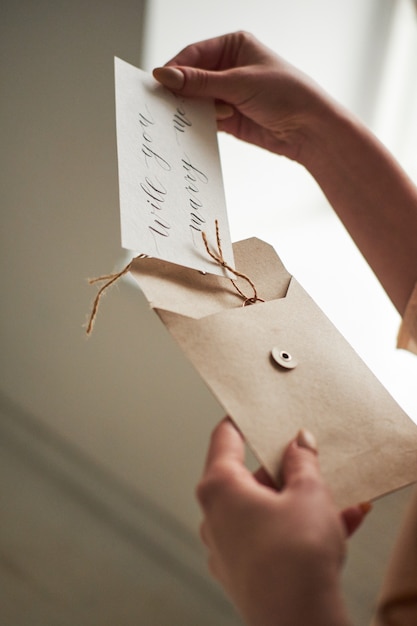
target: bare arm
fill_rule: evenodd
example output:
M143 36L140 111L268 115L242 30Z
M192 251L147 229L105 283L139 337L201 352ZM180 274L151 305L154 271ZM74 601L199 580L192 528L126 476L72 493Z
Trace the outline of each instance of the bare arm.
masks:
M238 137L299 162L312 174L379 279L401 315L417 280L417 190L393 157L367 128L306 76L246 33L235 33L189 46L168 63L168 67L156 69L155 76L166 86L184 95L216 98L219 106L219 128Z
M417 281L417 189L393 157L371 132L346 111L331 103L329 113L317 126L320 136L312 140L305 154L304 164L320 185L326 196L378 278L400 314L404 314L406 304Z

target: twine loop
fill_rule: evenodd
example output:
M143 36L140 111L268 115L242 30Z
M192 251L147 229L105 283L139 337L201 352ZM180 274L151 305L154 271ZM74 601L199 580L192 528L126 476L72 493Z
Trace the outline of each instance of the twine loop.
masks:
M202 237L206 250L210 257L223 267L228 270L236 276L245 280L251 287L253 291L253 295L249 296L240 289L235 280L230 279L236 291L243 299L243 307L254 304L257 302L264 302L264 300L258 296L257 290L252 280L245 274L235 269L228 264L224 258L221 243L218 220L215 219L217 248L218 252L216 253L210 250L206 234L202 232ZM147 254L140 254L134 258L119 272L94 278L88 281L90 285L100 282L106 281L100 288L94 300L92 308L86 328L86 334L90 335L93 329L97 314L101 298L108 289L113 284L129 272L134 262L138 259L149 258Z
M217 254L210 249L207 238L206 233L202 232L202 237L206 250L210 257L220 265L234 274L234 275L243 279L250 285L253 291L253 296L248 296L240 289L235 280L231 279L231 282L238 293L243 299L243 307L260 302L264 302L264 300L258 296L256 287L252 280L245 274L237 270L228 264L224 258L221 243L218 220L215 220L216 234L216 239L218 252Z

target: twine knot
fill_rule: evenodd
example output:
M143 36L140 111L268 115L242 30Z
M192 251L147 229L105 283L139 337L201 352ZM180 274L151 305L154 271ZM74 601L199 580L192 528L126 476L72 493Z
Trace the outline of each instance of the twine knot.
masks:
M248 296L241 290L233 279L230 279L234 287L238 293L244 300L242 306L246 306L260 302L264 302L264 300L258 296L256 287L252 280L245 274L236 270L228 264L224 258L221 243L218 220L215 220L216 234L216 239L218 252L217 254L210 249L207 238L206 233L202 232L202 237L206 250L210 257L220 265L234 274L234 275L243 279L250 285L253 291L253 296Z
M224 258L221 243L218 220L215 220L217 246L218 250L217 254L210 249L205 232L201 233L206 250L210 257L223 267L228 270L236 276L245 280L251 287L254 295L248 296L242 291L234 280L230 279L234 287L238 293L243 299L243 306L253 305L257 302L264 302L264 300L258 296L256 288L252 280L245 274L236 270L228 264ZM130 271L132 265L135 260L149 257L145 254L140 254L134 258L119 272L94 278L89 280L89 284L94 284L98 282L107 281L100 288L94 300L89 319L86 328L87 335L90 335L93 329L101 298L109 287Z

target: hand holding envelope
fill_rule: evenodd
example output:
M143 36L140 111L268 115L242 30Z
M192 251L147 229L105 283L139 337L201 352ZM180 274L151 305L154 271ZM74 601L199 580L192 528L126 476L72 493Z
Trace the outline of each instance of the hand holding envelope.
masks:
M417 429L337 330L299 284L287 271L273 249L262 241L251 239L235 244L231 249L215 135L214 112L206 102L181 101L128 64L116 60L116 91L119 171L123 245L152 257L133 261L131 271L151 305L213 393L241 431L261 463L274 479L278 480L281 456L284 447L300 428L310 429L318 439L322 473L332 490L337 504L341 507L376 497L414 481L417 476ZM206 233L209 244L215 247L214 223L220 222L220 232L227 262L252 279L261 300L246 307L223 267L210 258L203 244L202 233ZM239 281L242 292L248 287Z
M137 260L130 270L152 306L227 413L237 425L261 463L273 478L278 479L281 456L285 446L300 428L306 428L315 434L319 444L321 472L333 491L336 503L341 507L372 499L414 481L417 467L417 428L301 286L286 270L273 249L262 241L251 239L234 244L236 265L253 279L264 301L245 307L228 279L208 275L153 259ZM279 364L273 357L273 350L292 358Z

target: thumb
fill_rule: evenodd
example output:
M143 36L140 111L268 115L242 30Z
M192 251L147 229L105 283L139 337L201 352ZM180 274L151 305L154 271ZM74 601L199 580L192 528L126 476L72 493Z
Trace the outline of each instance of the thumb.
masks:
M233 97L233 91L228 84L227 72L212 71L191 67L182 67L165 66L153 69L153 75L156 80L169 89L182 95L189 97L194 97L217 98L231 102Z

